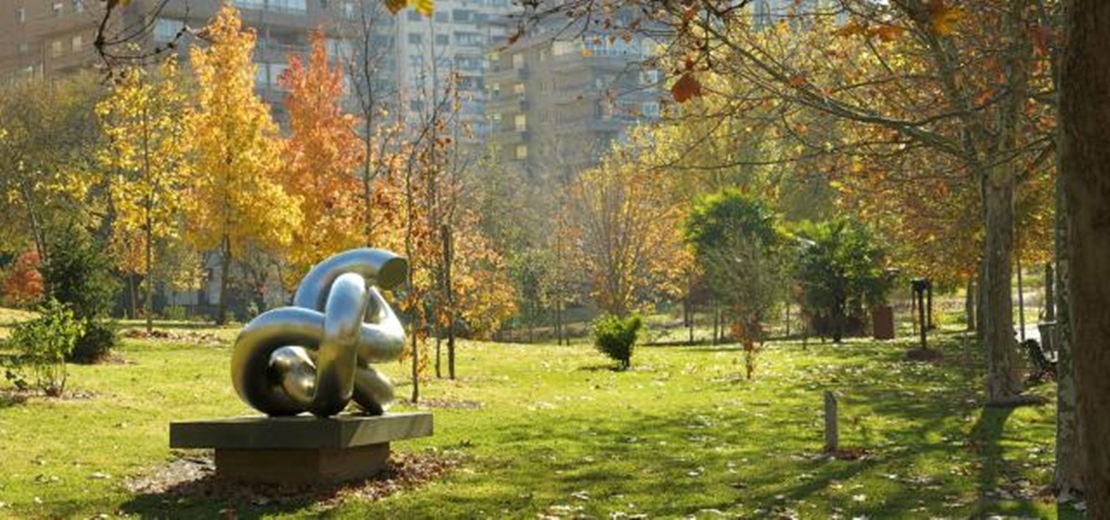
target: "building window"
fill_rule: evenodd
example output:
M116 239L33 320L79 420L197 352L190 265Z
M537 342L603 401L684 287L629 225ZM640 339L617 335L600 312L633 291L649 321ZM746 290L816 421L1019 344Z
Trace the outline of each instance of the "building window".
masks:
M420 13L414 10L409 10L406 15L408 20L411 21L420 21L421 17Z
M448 22L448 17L446 11L438 11L434 13L434 18L435 22L441 22L445 23Z
M56 40L51 42L50 47L50 55L53 57L60 57L63 53L63 42L60 40Z
M20 55L25 55L28 51L28 47L27 43L24 42L20 42L17 48Z
M249 9L262 10L262 9L283 12L303 13L307 11L307 0L232 0L235 6Z
M64 11L64 7L62 2L55 2L53 5L53 13L55 17L59 17L63 15Z
M449 45L449 36L444 34L437 34L435 37L435 45Z
M514 69L521 69L524 65L524 58L523 54L514 54L512 57L512 65Z
M235 0L232 2L235 6L250 9L265 9L266 5L264 0Z
M16 16L18 23L22 24L26 22L26 12L25 8L21 7L16 9Z
M350 42L339 39L327 38L326 41L326 47L330 55L340 57L353 56L353 48Z
M268 85L269 81L267 75L267 68L266 64L257 64L255 67L255 81L256 85Z
M422 34L418 33L409 33L407 39L409 44L416 45L422 44L423 41Z
M457 45L478 46L483 46L485 43L481 35L481 34L473 32L455 32L454 37Z
M82 35L74 35L71 40L72 52L76 53L83 50L83 39Z
M521 113L514 116L514 127L517 132L523 132L527 130L527 119L526 114Z
M306 0L267 0L268 6L269 9L277 11L301 13L306 12L307 9Z
M520 144L515 147L515 158L518 160L526 160L528 156L528 146L524 144Z
M452 11L452 15L454 22L459 23L468 23L472 21L473 17L473 11L460 9L456 9Z
M79 13L85 12L84 11L84 0L73 0L73 6L74 12Z
M319 0L319 6L321 10L327 10L328 8L328 0Z
M577 42L563 41L560 40L553 43L553 56L561 56L581 52L576 49L577 45Z
M513 93L521 96L525 95L526 91L526 87L524 83L518 82L513 85Z
M155 22L153 30L153 36L156 42L169 42L174 40L177 36L179 32L184 26L184 21L165 18L158 18Z
M269 72L269 83L272 85L279 85L279 79L288 67L287 63L273 63L267 65Z

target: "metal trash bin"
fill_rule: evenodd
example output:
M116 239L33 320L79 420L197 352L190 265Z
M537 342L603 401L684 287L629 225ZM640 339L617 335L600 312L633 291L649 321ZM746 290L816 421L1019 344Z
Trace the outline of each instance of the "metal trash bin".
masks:
M1038 330L1040 334L1041 346L1042 351L1047 355L1051 355L1054 361L1055 359L1057 351L1054 339L1055 339L1054 333L1056 325L1056 321L1047 321L1037 323Z

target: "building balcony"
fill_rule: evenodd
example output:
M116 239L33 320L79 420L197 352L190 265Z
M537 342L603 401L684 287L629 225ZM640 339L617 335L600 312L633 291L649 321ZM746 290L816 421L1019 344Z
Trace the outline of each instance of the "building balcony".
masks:
M489 111L504 113L526 112L531 107L530 103L525 96L520 96L513 95L509 96L503 96L496 98L487 98L486 104Z
M302 45L278 43L272 42L261 38L256 44L254 55L255 61L271 63L286 63L289 55L307 56L310 50L307 45Z
M61 16L50 16L28 20L28 34L34 34L47 38L73 33L89 31L96 28L99 22L97 16L87 11L82 13L67 12Z

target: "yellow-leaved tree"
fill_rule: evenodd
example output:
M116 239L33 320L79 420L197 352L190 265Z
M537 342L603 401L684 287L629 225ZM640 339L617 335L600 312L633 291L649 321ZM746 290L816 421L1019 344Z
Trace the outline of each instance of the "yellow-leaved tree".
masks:
M651 149L651 143L635 132L627 144L616 144L599 165L583 172L567 189L569 203L564 209L573 263L586 283L597 306L606 313L623 317L649 304L663 295L675 296L681 293L690 258L682 243L680 229L681 210L663 170L649 167L645 160Z
M362 161L363 143L355 131L356 119L338 105L343 92L343 72L341 66L330 66L323 33L317 29L311 36L311 53L307 67L299 55L289 56L289 68L279 77L279 83L290 91L284 102L289 114L290 137L286 142L281 180L286 191L300 198L300 208L305 222L312 224L294 229L292 246L287 257L293 268L288 273L296 281L314 264L337 252L357 247L363 242L363 229L361 201L363 187L352 172Z
M185 95L178 87L179 81L176 60L171 58L155 69L150 70L139 67L128 68L118 75L111 94L96 106L96 110L109 145L98 154L99 163L108 170L111 205L115 214L112 226L112 246L124 272L144 276L144 301L147 332L152 330L155 241L176 239L180 215L182 184L189 172L187 128L186 119L180 116L186 109Z
M226 319L228 280L231 263L249 247L273 250L289 245L294 228L301 222L298 198L287 193L277 179L281 153L277 126L272 120L268 106L254 94L255 65L250 61L256 38L252 30L242 30L238 10L225 5L206 29L207 47L195 46L190 53L198 84L198 103L191 121L191 136L196 153L196 163L188 182L187 213L187 239L200 250L220 249L221 255L221 279L217 323L224 323Z

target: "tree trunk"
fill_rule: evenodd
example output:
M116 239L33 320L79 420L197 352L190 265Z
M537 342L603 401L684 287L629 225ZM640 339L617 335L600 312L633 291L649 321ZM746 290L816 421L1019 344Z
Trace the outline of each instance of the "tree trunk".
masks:
M1077 398L1073 356L1073 347L1069 293L1069 220L1062 175L1058 175L1056 181L1056 208L1054 226L1055 251L1056 257L1054 307L1052 317L1055 321L1053 344L1057 355L1056 375L1057 385L1057 398L1055 452L1055 468L1053 486L1059 496L1073 495L1083 491L1081 450L1077 419ZM1057 157L1065 154L1063 146L1065 139L1058 139ZM1048 311L1053 309L1052 303L1048 303Z
M787 298L785 301L785 337L789 338L791 334L790 311L790 300Z
M435 368L436 376L437 380L442 378L441 367L441 358L442 360L441 351L441 334L437 333L435 343Z
M712 311L713 314L712 345L717 345L719 341L720 315L717 303L714 297Z
M1051 262L1045 264L1044 296L1042 306L1042 313L1044 320L1050 322L1056 320L1055 305L1055 278L1053 266Z
M1082 443L1081 457L1084 462L1085 486L1089 518L1110 518L1110 450L1104 445L1110 437L1110 350L1110 278L1105 270L1110 253L1110 132L1110 63L1110 3L1101 0L1073 0L1065 18L1066 45L1062 62L1060 85L1060 163L1069 219L1068 250L1069 305L1078 405L1078 421Z
M693 345L695 341L695 334L694 330L695 326L695 313L692 308L691 310L688 325L688 344Z
M230 275L229 270L232 259L231 255L230 240L226 235L223 239L223 249L221 261L221 274L219 300L215 322L218 325L224 325L226 322L228 292Z
M137 292L135 288L136 283L135 281L136 273L129 273L127 277L128 302L127 311L127 315L129 319L136 319L137 315Z
M980 347L987 345L986 336L986 319L987 315L986 302L987 284L985 283L986 279L986 261L980 258L979 263L976 287L977 292L976 297L976 340Z
M364 243L366 247L373 247L373 186L374 170L372 159L371 148L373 144L372 133L373 129L372 124L373 106L369 110L364 110L364 156L362 178L363 191L362 196L363 200L364 226Z
M528 343L530 344L534 343L534 333L536 314L536 306L534 300L530 300L528 306L529 307L528 314Z
M976 329L976 318L977 312L975 303L976 299L975 297L976 285L974 277L968 277L965 299L965 311L967 323L967 330L971 331Z
M153 244L152 221L150 214L151 209L148 208L146 223L147 227L146 260L146 271L144 279L145 292L146 333L152 333L153 327L153 270L152 266L153 258Z
M565 321L564 303L558 298L555 303L556 307L556 312L558 327L558 334L559 344L564 345L569 345L569 338L567 332Z
M1026 338L1024 308L1024 288L1022 267L1020 255L1020 251L1017 251L1015 257L1017 276L1018 315L1019 323L1019 338L1021 342L1025 342Z
M984 201L986 221L985 260L985 309L984 336L988 353L987 390L987 405L1010 405L1020 396L1022 385L1018 372L1017 350L1014 339L1013 313L1011 283L1014 210L1013 206L1014 184L1012 175L995 166L984 179Z
M455 365L455 333L454 328L455 320L453 300L452 275L453 247L453 237L449 226L443 224L442 229L444 257L444 276L445 308L447 315L447 349L449 378L454 380L456 376Z
M145 103L143 109L143 164L144 177L147 183L147 192L144 198L145 220L145 275L144 279L145 285L145 299L144 303L146 316L146 330L148 334L152 333L153 305L152 299L153 281L153 242L154 238L153 221L153 214L154 205L151 181L150 149L149 140L149 115Z
M935 329L935 325L933 311L933 293L932 280L929 278L926 290L927 290L926 313L926 330L930 331Z

